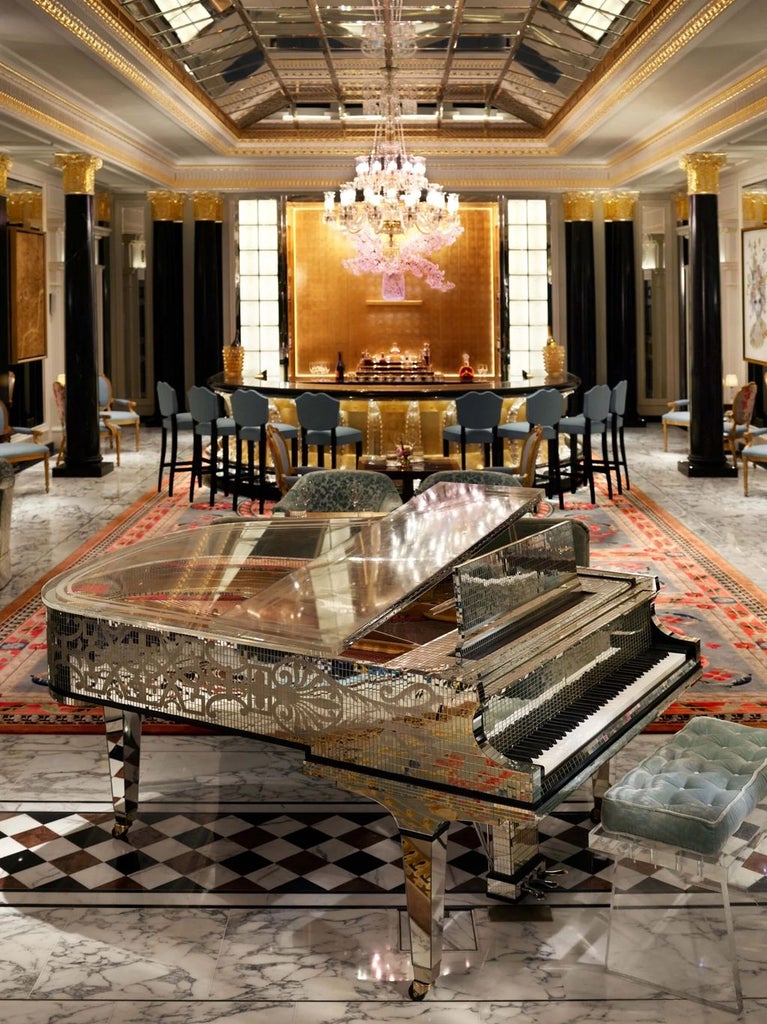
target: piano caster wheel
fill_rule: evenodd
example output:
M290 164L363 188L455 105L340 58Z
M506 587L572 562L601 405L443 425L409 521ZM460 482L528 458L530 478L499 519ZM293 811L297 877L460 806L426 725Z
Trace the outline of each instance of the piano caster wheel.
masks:
M127 833L129 829L129 824L114 823L112 831L112 836L117 839L123 838Z
M413 980L411 983L408 990L408 996L413 1001L422 1001L428 992L430 987L428 984Z

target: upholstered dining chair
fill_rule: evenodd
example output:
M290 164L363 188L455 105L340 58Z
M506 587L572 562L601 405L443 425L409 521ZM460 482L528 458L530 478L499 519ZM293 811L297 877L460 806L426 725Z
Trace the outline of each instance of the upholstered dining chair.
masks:
M360 430L341 424L341 407L338 399L324 392L304 392L295 398L296 411L301 433L302 461L305 465L308 461L308 447L317 446L317 462L320 467L324 467L324 448L330 447L332 469L337 467L337 448L350 445L355 445L355 466L359 463L363 445L363 435Z
M120 431L124 429L133 429L135 439L135 450L140 451L140 417L136 410L136 404L134 400L125 398L114 398L111 381L107 376L100 374L98 378L98 403L99 411L108 415L111 425Z
M193 422L191 413L180 410L177 393L174 387L165 381L158 381L156 385L158 408L161 419L161 447L157 489L158 493L162 490L163 470L169 467L169 497L172 497L175 473L179 470L192 470L192 460L178 462L178 432L193 432ZM169 436L171 444L170 459L167 458L167 446Z
M622 469L625 476L626 489L630 491L630 481L625 447L624 422L628 389L628 380L621 380L611 388L610 407L611 462L616 475L617 493L622 494L623 490Z
M761 465L767 469L767 428L760 428L756 431L752 428L744 436L744 446L740 452L743 480L744 496L749 496L749 465Z
M52 387L61 429L61 437L56 462L56 467L66 460L67 418L66 409L66 386L59 380L54 380ZM115 450L116 463L119 468L121 462L121 435L119 430L111 424L111 418L108 412L99 411L99 436L108 440L110 447Z
M236 512L241 484L245 481L251 491L255 488L255 446L258 445L258 484L259 514L263 513L266 485L267 426L270 414L269 401L267 397L254 389L238 388L230 397L232 415L235 425L235 457L236 461L233 483L233 510ZM297 427L279 422L274 422L273 427L285 439L297 440L299 432ZM243 462L243 442L247 450L247 463Z
M24 463L42 462L44 466L45 491L49 493L50 487L49 449L41 440L41 433L33 428L11 427L8 410L4 402L0 401L0 436L7 436L11 434L23 435L22 439L15 441L4 441L0 443L0 458L12 465L18 465Z
M400 506L402 501L394 483L383 473L361 470L319 470L300 477L287 493L273 508L273 514L287 514L299 512L370 512L387 513Z
M457 423L443 427L442 436L444 457L449 455L450 444L456 443L460 446L461 468L466 470L466 444L478 444L484 447L484 465L488 466L501 461L498 440L498 428L503 402L502 396L492 391L469 391L459 396L455 401Z
M573 416L562 418L559 423L560 432L570 437L570 475L571 489L574 493L580 480L589 485L591 503L596 504L594 476L596 472L606 475L608 495L612 501L613 494L610 461L608 451L608 441L610 413L611 390L608 385L595 385L584 393L582 412ZM601 458L594 458L593 440L598 437L601 439ZM578 455L580 437L581 456Z
M757 391L757 386L755 382L749 382L738 389L733 398L731 408L724 413L723 432L724 447L732 455L733 465L737 466L739 449L750 426L755 406Z
M203 471L208 471L210 482L210 506L214 504L217 487L219 440L223 438L222 453L222 469L225 492L229 484L229 438L235 436L235 421L230 417L222 416L219 396L213 391L205 386L192 386L188 393L189 410L192 417L194 434L192 468L189 496L190 503L194 500L194 491L196 481L201 487ZM203 441L209 439L208 455L205 451Z
M276 483L280 493L284 496L297 481L302 476L308 473L320 471L322 467L314 466L295 466L291 461L284 435L272 421L266 424L267 443L275 473Z
M494 471L514 478L519 485L527 487L533 487L535 483L538 458L543 437L543 427L539 424L531 427L523 441L518 463L513 467L501 466L492 467Z
M557 495L560 508L564 508L564 489L559 450L559 433L558 426L564 410L564 399L562 393L554 388L543 388L537 390L527 397L525 405L525 420L501 424L498 429L499 439L524 442L533 427L539 425L542 429L542 439L547 442L547 462L545 479L537 469L533 484L543 483L549 496Z

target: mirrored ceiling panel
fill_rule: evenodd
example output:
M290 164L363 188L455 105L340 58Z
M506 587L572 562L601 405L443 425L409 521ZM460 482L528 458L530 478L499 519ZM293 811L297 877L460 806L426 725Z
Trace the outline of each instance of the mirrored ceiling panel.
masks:
M489 120L536 129L543 128L602 62L664 0L460 0L441 4L380 0L362 5L308 0L116 0L153 43L176 61L240 129L281 119L333 122L371 116L367 104L387 70L392 71L406 112L414 121L448 126L470 120Z

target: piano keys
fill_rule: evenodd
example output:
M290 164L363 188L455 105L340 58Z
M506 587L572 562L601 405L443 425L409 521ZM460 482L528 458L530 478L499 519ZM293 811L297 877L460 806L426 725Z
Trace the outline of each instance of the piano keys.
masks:
M446 835L450 821L470 821L493 836L488 886L493 895L516 897L539 866L535 822L607 763L613 754L657 715L699 672L698 644L663 630L653 614L654 578L575 568L571 527L567 522L515 543L514 523L538 504L541 493L533 489L441 484L382 518L259 519L224 522L140 544L63 574L46 585L50 688L56 700L103 705L117 835L125 836L138 813L142 715L150 714L214 726L303 749L305 773L382 803L396 819L401 834L413 971L412 998L423 998L440 972Z

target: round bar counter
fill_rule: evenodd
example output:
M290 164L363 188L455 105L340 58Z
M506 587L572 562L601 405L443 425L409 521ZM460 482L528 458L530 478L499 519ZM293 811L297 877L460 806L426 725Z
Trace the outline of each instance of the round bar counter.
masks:
M489 377L476 378L469 384L456 379L438 382L401 380L382 383L359 382L350 377L341 384L329 377L313 377L285 382L272 382L249 376L234 379L220 372L209 380L209 386L225 396L241 387L256 389L270 400L283 422L297 424L294 398L307 391L323 391L340 399L344 423L363 431L365 454L382 456L396 448L398 442L406 440L427 455L442 454L442 430L445 423L455 422L454 400L468 391L494 391L504 398L501 423L524 418L524 401L527 396L544 387L556 388L566 397L580 386L579 378L571 374L530 376L527 380L504 381ZM480 462L482 453L480 446L469 446L471 467Z

